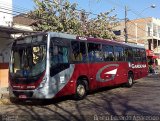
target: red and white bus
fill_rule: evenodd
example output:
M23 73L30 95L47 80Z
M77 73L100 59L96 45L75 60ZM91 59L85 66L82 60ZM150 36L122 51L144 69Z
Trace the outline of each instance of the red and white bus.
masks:
M146 52L144 48L140 46L131 44L124 43L120 43L115 41L106 40L95 38L83 37L79 37L74 35L52 32L47 33L41 33L34 35L28 36L15 40L12 46L11 53L11 59L9 69L9 87L10 97L16 98L39 99L49 99L66 95L70 95L74 94L77 99L82 99L86 96L86 92L94 90L98 88L115 85L124 84L129 87L133 86L133 81L141 78L147 76L148 72L148 67L146 57Z

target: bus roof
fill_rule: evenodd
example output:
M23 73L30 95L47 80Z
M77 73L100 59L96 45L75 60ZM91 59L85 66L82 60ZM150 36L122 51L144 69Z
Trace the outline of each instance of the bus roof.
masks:
M107 43L111 45L118 45L126 47L130 47L141 48L145 49L144 46L142 46L130 43L126 43L118 42L114 40L104 39L100 38L86 37L82 36L78 36L70 34L63 33L57 32L39 32L39 33L32 35L35 36L33 35L47 34L51 36L49 37L57 37L69 39L74 39L93 42Z
M126 43L118 42L113 40L105 39L97 38L89 37L85 37L73 35L64 33L52 32L48 32L48 35L49 33L51 37L58 37L70 39L75 39L87 41L91 41L98 42L107 43L115 45L127 46L130 47L141 48L145 49L144 46L134 44L130 43Z
M58 37L70 39L76 39L76 35L74 35L63 33L53 32L49 32L47 33L51 36L49 37Z

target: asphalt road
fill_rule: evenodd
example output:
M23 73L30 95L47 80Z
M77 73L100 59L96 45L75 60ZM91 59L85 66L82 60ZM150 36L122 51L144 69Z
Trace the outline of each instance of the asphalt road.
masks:
M69 97L62 98L62 99L46 101L47 102L36 102L38 101L30 102L23 102L16 104L9 103L7 104L0 104L0 112L2 121L32 121L30 120L39 121L46 121L50 120L55 121L53 120L60 121L77 121L82 120L80 121L101 120L99 121L106 120L148 120L148 121L153 120L160 121L160 75L153 75L136 81L132 88L118 87L107 88L102 90L97 91L88 95L85 100L76 101Z

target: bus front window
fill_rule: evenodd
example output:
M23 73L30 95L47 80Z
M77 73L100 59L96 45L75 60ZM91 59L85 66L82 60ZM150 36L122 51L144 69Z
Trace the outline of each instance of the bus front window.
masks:
M12 76L17 77L25 77L23 76L29 77L36 76L41 73L45 70L46 50L46 46L44 45L37 45L33 46L29 45L31 46L24 46L26 47L17 46L17 47L15 46L12 51L11 66L10 71Z

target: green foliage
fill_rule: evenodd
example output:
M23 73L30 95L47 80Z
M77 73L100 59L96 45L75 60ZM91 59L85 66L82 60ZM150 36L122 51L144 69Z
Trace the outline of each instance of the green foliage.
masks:
M53 1L47 0L34 0L36 6L35 10L31 12L29 16L37 20L37 23L35 27L34 25L34 29L37 31L47 31L62 32L79 35L82 36L90 36L104 38L111 38L109 39L115 38L114 34L112 33L113 27L115 27L117 24L116 16L110 16L108 15L114 11L112 10L108 12L102 13L101 13L94 18L89 18L90 13L88 13L84 10L80 11L77 10L77 4L75 3L71 4L68 0L51 0Z

